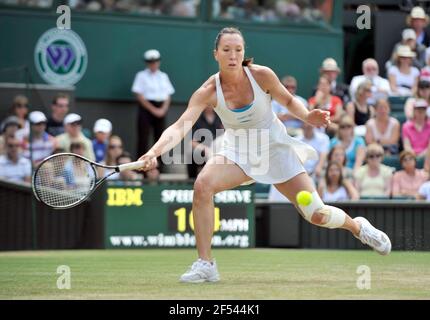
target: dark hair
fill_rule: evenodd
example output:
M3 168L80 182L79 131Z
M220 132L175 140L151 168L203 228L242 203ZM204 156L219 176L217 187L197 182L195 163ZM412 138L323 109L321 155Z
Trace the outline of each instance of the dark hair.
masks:
M85 145L81 142L73 142L72 144L71 142L70 149L71 151L77 149L81 149L79 148L85 149Z
M329 162L333 162L334 160L332 158L335 151L335 150L339 149L342 150L344 155L344 159L343 163L340 164L343 166L347 165L346 164L347 156L346 158L345 148L340 145L335 145L329 152L327 158Z
M339 169L340 173L339 180L339 186L342 186L343 184L343 170L342 165L335 161L330 161L327 166L325 174L326 185L328 186L329 184L329 170L331 166L335 166Z
M232 27L225 27L227 28L223 28L217 35L215 39L215 50L217 50L222 36L226 34L238 34L243 40L245 46L245 40L240 30L236 28ZM253 58L245 58L242 63L242 66L248 66L253 63Z
M430 82L426 80L421 79L420 81L419 79L418 86L419 89L430 88Z
M400 162L404 161L403 160L406 156L410 156L414 158L416 162L416 155L414 151L407 149L408 150L403 150L400 154L399 159L400 157Z
M61 98L64 98L69 100L70 102L70 98L68 94L64 93L60 93L56 94L52 101L52 104L55 105L57 104L57 100Z
M326 81L330 84L331 83L330 78L325 74L323 74L319 76L318 82L322 79L328 80Z
M116 159L116 163L119 164L119 160L122 158L130 158L131 160L131 154L129 152L125 151L121 153Z

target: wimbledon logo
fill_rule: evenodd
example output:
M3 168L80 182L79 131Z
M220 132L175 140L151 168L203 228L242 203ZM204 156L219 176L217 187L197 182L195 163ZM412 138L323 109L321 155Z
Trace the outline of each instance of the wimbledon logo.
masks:
M52 28L44 33L39 39L36 45L34 55L36 68L42 78L48 83L56 85L75 85L82 77L86 70L88 59L86 48L81 38L73 31L69 29L62 30L56 28Z

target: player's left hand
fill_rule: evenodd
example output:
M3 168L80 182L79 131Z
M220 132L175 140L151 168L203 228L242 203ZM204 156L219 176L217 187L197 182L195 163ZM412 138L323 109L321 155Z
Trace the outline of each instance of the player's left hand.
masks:
M324 111L320 109L314 109L309 112L305 121L310 124L316 127L323 127L325 128L329 126L330 122L330 115L329 111Z

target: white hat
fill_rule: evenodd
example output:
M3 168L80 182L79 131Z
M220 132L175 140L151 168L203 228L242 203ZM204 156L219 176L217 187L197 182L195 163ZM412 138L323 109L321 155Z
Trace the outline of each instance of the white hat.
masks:
M336 60L335 60L332 58L326 58L323 62L321 67L320 70L321 71L335 71L340 72L340 69L337 64Z
M110 133L112 130L112 125L110 121L102 118L103 119L99 119L95 122L94 127L93 129L94 133L101 132L106 133Z
M406 21L407 25L410 25L411 21L411 19L425 19L428 24L429 20L429 17L425 12L423 8L419 6L417 6L413 8L408 16L407 15Z
M428 102L424 99L417 99L414 103L414 108L427 108L429 106Z
M47 122L47 119L44 113L40 111L34 111L29 114L29 121L34 124L37 124L43 122Z
M82 119L81 116L75 113L70 113L65 117L63 122L64 122L65 125L77 122L81 122Z
M407 40L411 39L416 40L416 34L414 30L412 29L404 29L402 33L402 38L404 41Z
M396 56L399 57L404 57L413 58L416 56L415 52L412 51L409 46L405 45L400 45L397 47Z
M151 49L151 50L146 51L143 56L144 60L147 62L155 61L160 60L161 56L159 51L155 49Z

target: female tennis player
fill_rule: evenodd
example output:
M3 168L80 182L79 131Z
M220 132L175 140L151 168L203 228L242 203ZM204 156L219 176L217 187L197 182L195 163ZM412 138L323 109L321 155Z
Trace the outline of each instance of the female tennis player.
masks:
M387 255L391 250L391 243L387 235L374 227L363 217L351 218L341 209L324 204L314 187L302 164L308 159L317 159L317 153L313 148L289 136L285 128L272 111L271 106L272 98L283 104L298 118L316 127L327 127L330 123L329 112L316 109L309 112L302 103L288 92L270 68L254 64L250 59L245 59L245 42L240 30L233 28L224 28L218 34L215 41L214 56L219 65L219 72L208 79L192 96L186 110L178 120L164 131L160 138L147 153L139 158L148 164L141 170L149 170L156 166L156 158L170 150L180 142L206 107L213 107L221 119L226 130L222 147L207 163L194 182L193 213L198 260L194 262L189 270L180 277L180 281L197 283L206 281L214 282L220 279L216 263L211 254L211 243L214 227L214 208L213 197L218 192L238 186L251 180L274 185L283 194L297 207L304 219L321 227L347 229L357 238L382 255ZM313 199L310 205L304 206L296 203L296 194L304 190L311 192Z

